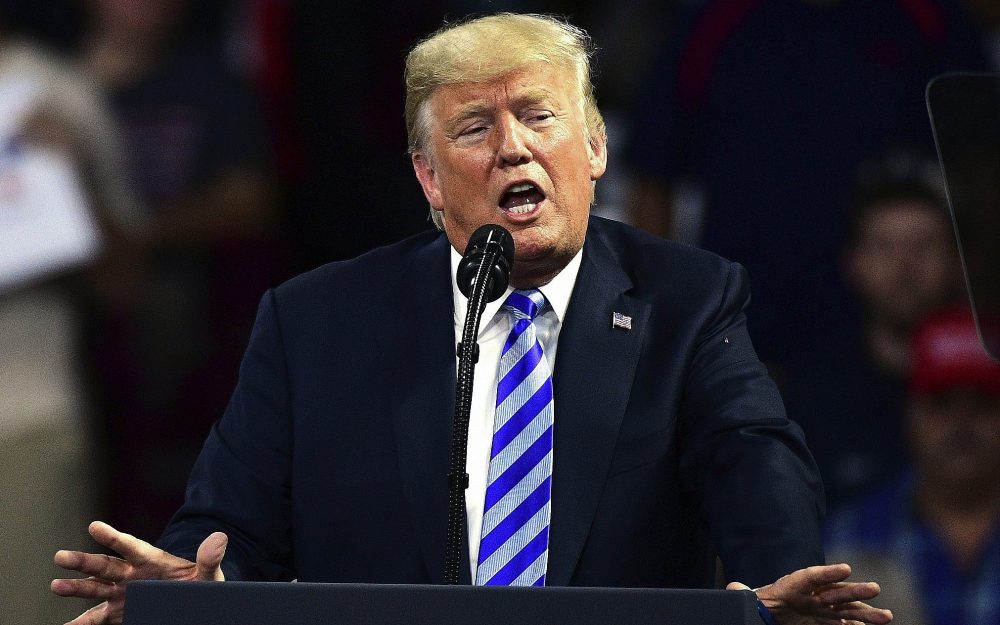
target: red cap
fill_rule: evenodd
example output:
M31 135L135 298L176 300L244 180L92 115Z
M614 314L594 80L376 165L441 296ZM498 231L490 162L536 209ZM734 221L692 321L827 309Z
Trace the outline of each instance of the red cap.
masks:
M919 394L928 394L959 387L974 387L992 395L1000 395L1000 364L991 359L980 343L974 320L970 311L964 308L936 313L926 318L917 328L912 339L912 360L910 380L910 391Z

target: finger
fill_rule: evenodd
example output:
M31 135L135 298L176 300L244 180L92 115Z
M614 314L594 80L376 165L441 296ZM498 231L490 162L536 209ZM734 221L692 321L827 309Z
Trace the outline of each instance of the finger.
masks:
M796 571L787 576L787 581L792 590L803 593L811 593L814 589L843 581L851 574L851 567L845 563L828 565L814 566Z
M832 620L838 622L842 620L853 621L870 624L883 625L890 622L893 617L891 611L877 608L860 602L836 607L811 608L808 612L813 618Z
M110 622L110 615L108 607L108 602L104 602L88 610L64 625L108 625Z
M196 556L196 569L195 574L197 580L223 581L224 577L221 569L221 565L228 543L228 536L222 532L214 532L205 539L199 547Z
M731 582L726 586L726 590L752 590L750 587L740 582Z
M893 617L891 610L877 608L862 602L855 602L836 607L834 610L841 618L857 620L866 623L871 623L882 625L891 621Z
M815 587L812 594L817 595L828 590L845 587L854 582L844 582L842 581Z
M115 551L131 564L139 566L160 555L161 551L152 545L133 536L119 531L107 524L100 521L96 521L90 524L88 530L91 535L98 543Z
M52 581L50 588L54 594L64 597L74 597L90 599L99 599L106 600L119 597L125 592L123 587L100 579L89 578L85 579L57 579Z
M54 563L64 569L76 571L89 575L115 581L122 581L128 573L131 567L126 561L103 554L92 554L74 551L60 550L54 555Z
M881 588L876 582L868 582L864 583L850 583L813 593L819 600L826 604L833 605L858 601L862 601L871 599L879 595Z

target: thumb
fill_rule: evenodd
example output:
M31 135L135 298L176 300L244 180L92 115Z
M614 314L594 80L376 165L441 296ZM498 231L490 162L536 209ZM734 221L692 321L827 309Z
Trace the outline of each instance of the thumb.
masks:
M227 534L220 532L214 532L205 539L198 548L196 560L195 580L224 581L224 576L220 566L224 557L228 541Z
M726 590L753 590L748 586L739 582L731 582L726 586Z

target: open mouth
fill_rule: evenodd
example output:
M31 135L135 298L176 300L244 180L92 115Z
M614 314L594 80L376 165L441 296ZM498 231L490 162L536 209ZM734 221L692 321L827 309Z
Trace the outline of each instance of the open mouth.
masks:
M545 199L545 195L532 183L520 183L511 187L501 196L499 206L506 212L516 215L521 215L530 213Z

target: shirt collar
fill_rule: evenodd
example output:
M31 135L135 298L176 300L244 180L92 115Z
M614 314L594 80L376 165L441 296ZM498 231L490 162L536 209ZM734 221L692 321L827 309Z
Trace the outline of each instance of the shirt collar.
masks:
M561 323L565 316L582 261L582 248L559 273L547 284L538 288L545 297L551 309L555 314L558 322ZM464 323L468 303L467 299L459 289L455 278L462 256L452 246L451 251L451 270L454 304L454 321L457 326ZM486 327L500 309L507 297L514 289L508 285L506 292L498 299L488 303L485 308L480 326L480 335Z

